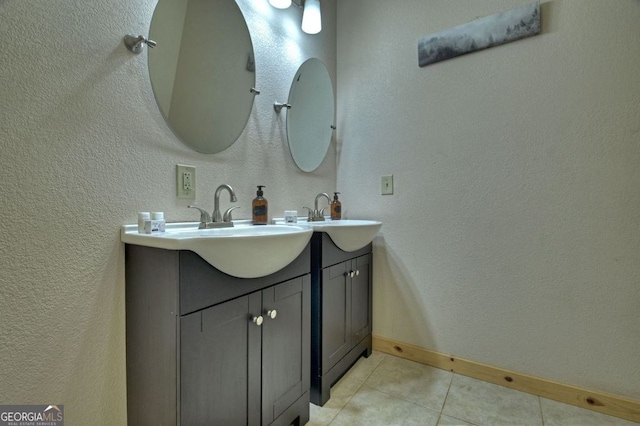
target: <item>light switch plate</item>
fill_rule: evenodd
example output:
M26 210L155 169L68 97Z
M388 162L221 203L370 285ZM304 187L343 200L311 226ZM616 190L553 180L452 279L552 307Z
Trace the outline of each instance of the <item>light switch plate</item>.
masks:
M196 198L196 170L195 166L182 165L178 164L176 167L176 194L178 198Z
M386 176L381 176L381 195L391 195L394 193L393 186L393 175L384 175Z

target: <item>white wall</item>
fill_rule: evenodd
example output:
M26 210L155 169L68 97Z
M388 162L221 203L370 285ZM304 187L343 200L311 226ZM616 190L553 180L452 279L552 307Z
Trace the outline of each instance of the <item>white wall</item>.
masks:
M377 1L351 0L338 2L338 186L348 216L379 218L385 223L380 237L376 240L374 262L374 332L378 335L479 362L640 400L640 314L640 77L640 1L556 0L542 3L543 34L419 69L416 46L421 37L531 2L527 0L430 0ZM395 195L379 196L380 175L394 174Z
M121 425L126 423L124 304L124 251L119 239L119 225L135 222L137 210L163 210L169 221L198 220L198 213L185 208L192 201L175 198L175 165L179 163L197 166L197 204L212 210L214 189L223 182L234 186L242 209L234 211L235 218L249 218L256 185L263 183L272 215L311 203L316 193L336 190L335 149L333 143L325 162L312 174L301 173L293 164L285 140L285 118L274 115L273 101L285 102L296 68L309 57L322 58L335 78L335 1L323 1L325 31L315 37L300 33L301 10L275 11L264 1L238 0L248 20L256 54L258 95L247 128L235 145L216 156L195 153L177 140L165 124L156 105L148 78L146 54L136 56L125 49L121 39L126 33L146 34L155 5L155 0L94 2L76 0L42 1L38 0L0 1L0 265L0 402L4 404L65 404L66 425Z

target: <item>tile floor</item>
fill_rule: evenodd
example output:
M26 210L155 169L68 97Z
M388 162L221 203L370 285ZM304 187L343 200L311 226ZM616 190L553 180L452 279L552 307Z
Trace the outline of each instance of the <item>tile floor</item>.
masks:
M639 424L568 405L456 374L374 351L368 359L361 358L354 366L331 390L331 398L322 408L311 404L311 418L307 426L403 425L439 426L462 425L480 426L484 425L599 426L635 425Z

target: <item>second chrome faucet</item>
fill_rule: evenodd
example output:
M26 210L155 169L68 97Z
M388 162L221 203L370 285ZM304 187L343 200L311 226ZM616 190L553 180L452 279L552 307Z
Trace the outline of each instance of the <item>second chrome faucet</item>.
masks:
M308 215L308 221L323 221L325 220L324 216L324 212L325 208L319 209L318 203L320 198L326 198L329 205L331 204L331 199L327 193L320 193L315 197L314 206L313 210L307 207L302 207L309 210Z

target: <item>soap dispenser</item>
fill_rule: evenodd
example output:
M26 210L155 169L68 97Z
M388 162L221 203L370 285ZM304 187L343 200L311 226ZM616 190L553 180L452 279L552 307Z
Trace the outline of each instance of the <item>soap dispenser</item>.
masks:
M340 220L341 218L341 203L338 199L338 194L341 194L338 192L334 192L334 196L333 201L331 204L331 219L334 220Z
M257 192L257 197L253 200L252 205L252 219L254 225L266 225L268 222L268 201L263 197L263 193L262 189L266 186L260 185L259 184Z

